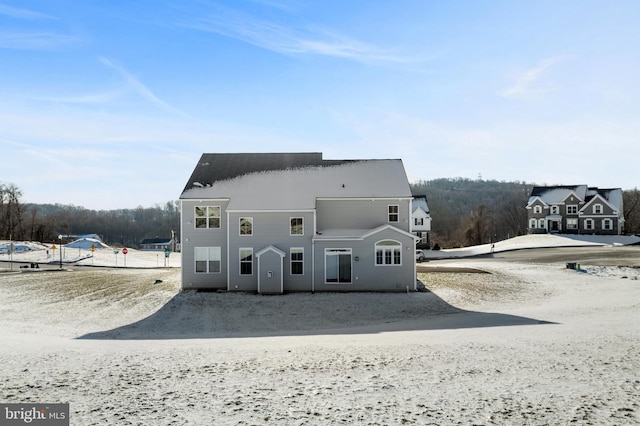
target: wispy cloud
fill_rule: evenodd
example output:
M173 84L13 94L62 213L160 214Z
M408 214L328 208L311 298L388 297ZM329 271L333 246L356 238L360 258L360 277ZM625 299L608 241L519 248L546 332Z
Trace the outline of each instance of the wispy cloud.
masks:
M40 101L63 104L104 104L110 102L123 96L127 92L124 90L111 90L113 91L108 91L82 94L71 96L36 97L32 99Z
M146 100L166 111L186 117L188 117L188 115L182 111L172 106L158 97L144 84L130 73L124 68L114 63L110 60L104 57L99 57L99 59L102 64L115 71L123 78L129 88Z
M562 59L559 57L549 57L541 60L532 68L522 73L516 81L514 85L504 90L501 94L503 97L512 98L526 98L540 95L551 90L550 88L541 86L539 83L543 76L547 73L550 68Z
M365 63L401 63L415 62L419 59L414 56L401 54L395 49L385 49L373 44L363 42L331 30L316 28L310 28L304 25L286 25L264 20L221 6L217 6L201 15L183 22L183 26L207 32L215 33L279 53L288 55L301 54L309 54L335 57L347 59Z
M3 15L19 19L56 19L55 17L39 12L28 9L18 8L11 7L0 3L0 15Z
M53 32L29 31L0 31L0 48L8 49L31 50L46 50L78 44L81 41L77 37Z

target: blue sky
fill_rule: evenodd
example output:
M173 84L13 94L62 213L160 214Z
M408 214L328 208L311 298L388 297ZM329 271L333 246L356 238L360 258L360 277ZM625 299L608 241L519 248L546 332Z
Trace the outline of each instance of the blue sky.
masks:
M442 1L414 0L356 2L279 0L189 1L0 1L0 183L14 183L22 189L24 202L73 204L93 209L131 208L176 200L202 152L248 152L323 151L325 158L402 158L410 181L449 177L517 180L540 184L583 184L630 189L639 185L640 85L640 1Z

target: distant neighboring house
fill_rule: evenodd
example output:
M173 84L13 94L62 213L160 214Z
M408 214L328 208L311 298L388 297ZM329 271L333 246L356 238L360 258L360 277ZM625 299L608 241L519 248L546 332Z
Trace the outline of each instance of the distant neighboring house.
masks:
M150 238L146 239L143 239L140 244L140 251L164 251L168 250L172 251L173 241L171 238Z
M528 227L529 233L597 234L604 235L621 235L624 223L623 210L623 194L621 188L609 189L601 189L584 185L574 186L544 186L534 187L526 207L528 215Z
M430 247L431 241L430 235L431 231L431 218L429 208L427 202L426 195L420 195L418 196L414 196L412 207L413 233L419 238L419 242Z
M324 160L321 153L246 153L242 154L203 154L181 194L182 288L277 293L300 291L416 291L415 237L412 233L412 194L401 160Z

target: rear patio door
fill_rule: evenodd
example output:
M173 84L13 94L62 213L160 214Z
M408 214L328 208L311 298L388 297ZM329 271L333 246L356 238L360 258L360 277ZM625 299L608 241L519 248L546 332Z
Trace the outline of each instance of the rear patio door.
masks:
M352 254L351 249L325 249L325 279L327 283L351 283L352 279Z

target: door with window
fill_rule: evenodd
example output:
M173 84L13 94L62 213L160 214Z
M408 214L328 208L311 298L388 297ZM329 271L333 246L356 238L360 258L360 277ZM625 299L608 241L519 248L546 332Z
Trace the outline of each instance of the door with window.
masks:
M352 253L351 249L325 249L325 283L352 283Z

